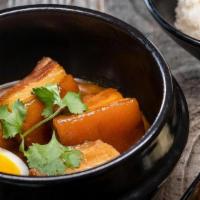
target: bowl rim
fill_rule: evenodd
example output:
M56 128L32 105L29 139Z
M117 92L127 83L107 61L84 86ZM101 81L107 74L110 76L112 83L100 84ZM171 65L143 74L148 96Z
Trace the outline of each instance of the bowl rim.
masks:
M85 8L81 8L76 6L70 6L54 4L37 4L35 5L28 5L5 9L0 11L0 19L18 14L30 13L37 12L46 12L53 13L53 12L66 14L70 12L73 13L91 17L96 18L113 26L126 33L130 37L135 39L142 45L147 49L152 56L160 72L163 85L163 96L161 105L157 115L153 123L143 137L127 151L123 153L118 157L111 161L91 169L76 173L64 175L56 176L39 177L19 176L12 175L0 173L0 182L4 181L6 182L15 181L19 184L29 183L32 184L37 183L41 184L47 182L60 182L70 180L75 180L80 178L84 178L90 176L94 176L94 174L99 174L113 168L117 165L128 159L131 156L136 156L142 151L155 139L162 129L165 124L170 113L173 105L174 92L172 76L169 68L163 57L159 51L152 42L151 42L140 32L135 28L123 21L110 15L89 9Z
M186 34L178 29L174 26L167 22L168 21L164 19L158 10L156 6L152 0L144 0L145 3L148 9L156 21L166 30L173 35L174 35L178 38L187 42L190 44L191 44L198 47L200 46L200 40L199 40L195 38L190 36L191 35Z

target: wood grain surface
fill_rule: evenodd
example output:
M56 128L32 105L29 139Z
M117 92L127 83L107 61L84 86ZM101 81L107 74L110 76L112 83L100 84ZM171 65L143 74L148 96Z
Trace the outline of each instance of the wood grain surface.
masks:
M41 3L57 3L66 4L70 3L81 6L86 6L91 8L105 10L105 12L109 13L123 20L139 29L142 32L157 46L164 56L171 69L172 72L182 88L185 94L189 106L191 123L190 126L190 134L187 146L179 162L170 177L162 187L160 192L157 195L156 199L161 200L178 200L200 170L200 130L199 132L200 124L200 66L199 61L190 55L169 38L159 27L148 12L142 0L105 0L105 6L103 0L28 0L0 0L0 8L10 7L18 5Z

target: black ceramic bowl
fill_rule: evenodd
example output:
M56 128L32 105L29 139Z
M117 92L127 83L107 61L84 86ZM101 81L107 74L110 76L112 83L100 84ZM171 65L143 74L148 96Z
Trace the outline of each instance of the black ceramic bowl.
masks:
M77 77L95 82L105 86L112 86L117 88L126 96L135 97L139 100L140 105L151 125L145 136L129 150L111 162L93 169L76 174L52 177L22 177L0 174L1 189L0 199L19 198L20 194L35 199L44 195L57 198L61 195L76 198L80 195L84 198L109 198L113 199L122 198L141 199L146 197L156 190L169 174L177 162L186 143L188 134L188 112L186 102L181 90L171 75L168 67L158 51L138 30L115 18L105 14L83 8L52 5L38 5L21 7L0 11L0 84L6 83L20 79L32 70L36 62L44 56L50 56L59 62L70 73Z
M170 0L172 1L166 0L145 0L145 2L149 10L155 19L166 32L181 46L197 58L200 59L200 40L193 38L177 29L174 25L175 19L175 9L177 5L178 0Z
M181 199L182 200L199 200L200 198L200 173L190 186L185 193Z

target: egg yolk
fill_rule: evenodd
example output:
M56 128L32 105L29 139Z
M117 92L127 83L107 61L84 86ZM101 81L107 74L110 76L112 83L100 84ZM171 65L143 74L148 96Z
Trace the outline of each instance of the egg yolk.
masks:
M16 175L20 175L20 170L13 161L8 158L4 155L0 153L0 172L10 174Z

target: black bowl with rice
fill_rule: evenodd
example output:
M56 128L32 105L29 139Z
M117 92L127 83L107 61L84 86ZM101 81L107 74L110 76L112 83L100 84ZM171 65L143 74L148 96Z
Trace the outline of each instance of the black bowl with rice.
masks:
M187 1L182 1L178 2L178 0L173 1L163 0L145 0L145 2L149 10L155 19L168 35L173 39L181 46L197 58L200 59L200 43L199 20L197 20L199 14L198 10L200 6L198 2L193 0Z

